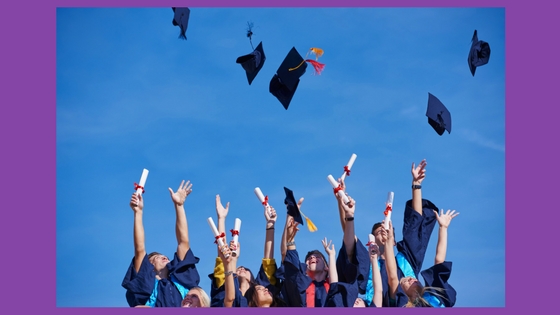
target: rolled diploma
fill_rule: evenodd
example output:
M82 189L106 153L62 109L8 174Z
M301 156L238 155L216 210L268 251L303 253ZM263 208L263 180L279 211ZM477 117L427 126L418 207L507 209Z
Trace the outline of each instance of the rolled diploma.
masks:
M149 171L147 169L143 169L143 170L139 184L139 186L140 186L144 187L146 182ZM142 194L142 188L138 188L136 191L137 196L138 195Z
M258 198L263 205L266 209L269 215L271 215L270 211L270 207L268 203L266 205L264 204L265 200L265 198L260 188L258 187L257 186L254 190L255 193Z
M327 179L328 179L331 184L333 188L337 188L339 185L339 183L334 179L332 175L328 175ZM348 204L349 201L344 191L340 190L341 191L338 191L339 196L342 198L344 203L347 204Z
M356 154L352 154L352 155L347 165L345 165L349 168L347 169L350 170L354 163L357 157L357 155ZM346 171L342 174L341 179L344 180L346 176Z
M389 192L387 197L386 206L386 207L389 206L390 207L390 211L388 211L388 213L385 217L384 228L387 229L389 228L389 221L391 220L392 208L393 201L394 197L394 192Z
M231 254L235 257L236 257L238 253L238 235L236 234L233 235L233 240L236 250ZM234 227L234 231L240 231L241 221L238 217L237 219L236 217Z
M213 232L213 233L215 236L219 236L220 234L217 229L213 220L210 216L207 220L209 225ZM225 245L221 237L217 239L217 241L223 253L223 248ZM228 255L224 256L227 258L230 256Z
M368 242L368 248L370 245L371 244L375 243L375 238L373 234L369 234L368 237L369 241Z

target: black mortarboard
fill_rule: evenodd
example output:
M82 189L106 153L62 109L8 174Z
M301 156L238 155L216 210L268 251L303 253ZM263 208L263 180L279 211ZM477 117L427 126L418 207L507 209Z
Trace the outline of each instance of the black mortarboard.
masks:
M185 7L183 8L176 7L172 7L172 9L174 13L174 18L172 22L174 26L179 26L181 30L179 37L186 40L186 31L188 26L188 22L190 14L190 9Z
M426 114L429 123L440 136L444 133L446 129L450 133L451 131L451 117L450 113L447 109L438 98L429 93L428 105Z
M263 66L266 59L262 45L262 42L260 42L256 49L250 54L238 57L235 63L240 63L244 70L245 70L249 85L250 85L256 76Z
M284 186L284 189L286 196L284 201L287 206L287 213L294 218L295 221L302 225L303 225L303 220L292 191Z
M468 60L468 64L471 72L474 77L476 68L477 67L487 64L489 60L491 51L488 43L484 41L478 41L477 30L475 30L472 39L472 44L469 53Z
M294 46L289 52L273 77L270 82L269 91L272 94L280 101L286 110L287 110L298 86L300 80L299 78L306 72L307 64L305 61L295 48Z

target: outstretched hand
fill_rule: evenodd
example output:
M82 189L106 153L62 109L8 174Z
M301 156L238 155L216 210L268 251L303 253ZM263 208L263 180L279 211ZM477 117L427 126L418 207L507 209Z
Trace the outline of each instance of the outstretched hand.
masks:
M219 219L222 218L226 218L229 210L229 206L230 204L228 201L225 208L223 206L221 202L220 195L218 195L220 194L216 195L216 212Z
M323 241L322 239L323 248L324 246L325 251L328 255L330 257L334 255L335 255L335 247L333 243L332 245L332 240L330 240L327 244L327 238L325 237Z
M447 210L447 212L443 213L444 209L441 209L439 213L435 210L433 211L436 215L438 223L439 223L440 227L443 227L448 228L449 225L452 219L459 215L459 212L456 212L456 210Z
M425 168L427 164L426 160L424 158L419 164L416 168L414 163L412 163L412 167L411 171L413 179L413 182L417 182L419 185L424 180L426 171Z
M177 191L175 192L170 188L168 188L169 191L173 202L178 206L182 206L184 203L187 197L192 191L192 185L189 180L185 183L184 179L180 185Z
M271 206L269 205L268 207L264 207L264 215L267 222L267 226L269 225L273 226L275 223L277 219L277 215L275 209Z
M293 217L288 215L288 224L287 228L286 241L289 242L293 242L294 240L295 236L299 230L299 222L295 221Z
M135 212L142 211L143 207L143 198L141 194L139 194L133 193L130 201L130 205L131 209Z

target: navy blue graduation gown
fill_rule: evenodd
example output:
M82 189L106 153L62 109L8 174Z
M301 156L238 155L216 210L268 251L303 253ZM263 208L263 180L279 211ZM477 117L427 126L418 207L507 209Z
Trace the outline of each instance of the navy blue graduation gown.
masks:
M213 273L208 275L211 281L211 285L210 298L211 300L210 307L224 307L225 291L225 284L218 287L216 285ZM232 307L248 307L247 301L240 291L239 286L239 281L236 275L237 274L233 274L234 280L235 294L235 298Z
M283 264L284 270L283 294L284 300L289 307L307 307L306 295L306 291L313 281L315 288L315 303L314 307L321 307L325 304L327 296L327 291L322 281L321 283L312 280L307 274L307 268L306 264L300 262L297 250L287 250L287 252Z
M142 263L137 273L134 267L134 257L121 284L126 290L126 298L129 306L134 307L140 305L146 305L153 293L158 295L153 302L153 306L158 307L180 307L183 299L183 295L179 288L189 290L193 287L198 286L200 279L196 266L199 261L199 257L195 257L191 249L189 249L186 254L183 260L180 260L176 252L172 261L168 263L167 267L169 272L169 278L156 281L156 275L153 264L149 262L148 255L143 258Z
M337 274L339 282L351 284L357 281L358 293L363 294L365 293L368 280L370 266L370 262L368 249L364 246L358 238L354 245L353 256L349 260L346 250L344 242L343 242L338 254L336 261Z
M435 265L421 272L423 278L425 282L425 287L432 287L439 288L443 289L443 292L437 291L432 291L440 295L438 296L434 294L441 303L446 307L454 307L456 300L456 291L448 282L452 269L452 262L447 261Z
M358 297L358 286L356 282L349 284L341 282L337 282L335 283L331 283L329 289L326 300L325 307L353 307L355 302Z

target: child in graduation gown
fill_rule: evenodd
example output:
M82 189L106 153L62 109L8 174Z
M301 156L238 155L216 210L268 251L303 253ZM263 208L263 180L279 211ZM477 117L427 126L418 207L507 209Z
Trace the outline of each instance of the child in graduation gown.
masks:
M142 194L133 194L130 201L130 206L134 213L134 242L135 254L121 284L126 290L126 297L128 304L132 307L180 307L183 300L191 288L198 286L200 280L196 265L200 259L195 257L190 247L187 220L184 208L184 203L187 197L192 191L192 184L188 181L182 181L176 193L169 187L170 196L174 204L177 219L175 228L178 245L172 261L170 261L165 255L155 252L146 255L144 229L142 220L143 208L143 199Z

